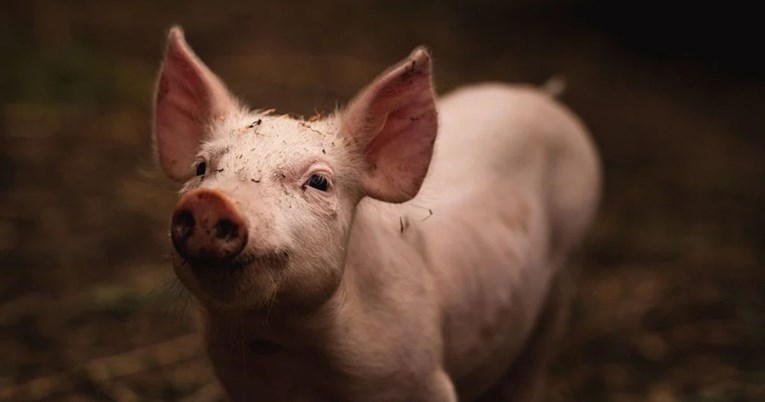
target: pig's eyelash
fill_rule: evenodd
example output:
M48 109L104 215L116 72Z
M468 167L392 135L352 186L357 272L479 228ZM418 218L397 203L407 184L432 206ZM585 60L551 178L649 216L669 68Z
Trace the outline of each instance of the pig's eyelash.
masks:
M306 173L303 177L303 181L301 185L302 190L306 190L310 187L315 191L322 193L330 193L333 188L333 175L329 167L321 163L314 163L307 169Z
M222 156L230 151L230 147L220 144L212 142L206 142L201 144L199 152L197 155L197 160L206 160L209 166L210 161L216 160L221 158Z
M207 143L201 144L201 151L197 154L196 159L192 166L195 171L195 175L198 177L203 177L208 173L212 171L211 168L218 159L230 150L228 146L224 147L215 144Z
M330 190L332 186L331 187L331 182L329 178L325 175L320 173L313 173L308 179L303 186L306 187L311 187L322 192L326 192Z

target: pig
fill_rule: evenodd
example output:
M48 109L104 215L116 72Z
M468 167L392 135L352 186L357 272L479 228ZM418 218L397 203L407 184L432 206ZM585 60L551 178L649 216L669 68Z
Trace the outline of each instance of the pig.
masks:
M306 119L246 107L192 51L178 26L169 30L163 63L157 80L154 113L154 140L159 167L182 188L170 222L174 273L198 303L204 349L230 401L377 401L442 402L488 400L532 400L541 381L565 304L560 302L567 257L579 244L594 217L599 198L600 172L596 150L582 122L549 94L533 87L493 83L470 85L437 99L433 87L431 55L422 46L373 80L343 108L322 117Z

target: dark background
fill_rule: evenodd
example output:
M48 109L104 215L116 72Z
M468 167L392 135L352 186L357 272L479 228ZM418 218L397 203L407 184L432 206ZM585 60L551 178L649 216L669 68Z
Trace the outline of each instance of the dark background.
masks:
M235 91L254 106L310 116L316 110L331 111L385 67L407 55L418 44L428 44L435 58L436 82L440 92L474 81L497 80L540 84L554 75L564 76L569 86L562 99L587 122L601 151L605 170L605 193L600 216L578 260L580 275L569 328L547 389L547 401L765 401L765 174L765 81L761 24L753 7L736 2L715 3L568 1L465 2L357 1L318 2L60 1L5 1L0 7L0 382L0 401L214 401L220 396L193 334L193 304L174 281L169 262L167 227L176 189L155 168L150 150L151 91L169 25L182 23L195 50Z

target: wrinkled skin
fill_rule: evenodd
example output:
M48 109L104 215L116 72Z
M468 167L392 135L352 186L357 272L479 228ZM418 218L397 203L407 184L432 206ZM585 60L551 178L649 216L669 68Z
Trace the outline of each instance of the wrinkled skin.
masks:
M231 401L472 401L492 389L505 399L534 394L522 389L538 382L535 366L549 358L535 325L548 317L554 290L567 255L580 241L595 212L599 191L599 170L595 150L578 120L548 95L531 88L489 84L466 87L436 101L432 86L430 55L421 48L377 78L341 111L312 122L245 108L189 49L179 28L171 30L157 89L155 131L158 160L169 177L183 184L182 195L203 188L221 195L245 220L248 236L242 253L229 260L205 262L174 255L174 272L201 304L205 348ZM328 189L313 187L315 174L328 180ZM525 371L514 381L505 375Z

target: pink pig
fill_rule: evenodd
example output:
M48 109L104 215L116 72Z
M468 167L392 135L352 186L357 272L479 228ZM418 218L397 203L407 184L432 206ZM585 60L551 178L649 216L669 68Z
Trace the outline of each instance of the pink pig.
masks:
M531 400L541 379L559 313L558 290L567 255L580 242L594 215L599 198L600 176L596 152L582 123L547 93L532 88L493 83L466 87L437 100L433 91L430 54L422 47L375 79L342 110L313 122L245 107L192 52L178 27L171 29L156 91L155 140L159 163L169 177L184 185L171 223L174 271L201 305L205 349L231 401L474 401L481 397L512 400Z

